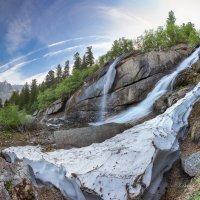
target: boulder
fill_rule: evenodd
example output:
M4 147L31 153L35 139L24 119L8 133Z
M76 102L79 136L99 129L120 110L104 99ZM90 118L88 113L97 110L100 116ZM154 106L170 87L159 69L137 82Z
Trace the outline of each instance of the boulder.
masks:
M198 153L194 153L188 157L182 160L182 166L184 170L189 176L193 177L199 174L200 172L200 152L196 152Z
M174 89L187 86L191 84L195 84L197 81L198 73L197 73L192 69L187 69L185 70L177 76L174 82L174 83L173 87L176 88Z
M191 124L199 119L200 119L200 100L198 100L195 104L193 108L189 119L190 123Z
M190 128L190 132L192 141L199 145L200 145L200 100L196 102L193 108L189 118Z
M53 102L51 106L47 108L46 113L47 114L49 115L54 114L62 110L63 109L64 109L65 104L65 100L61 99L56 100L54 103Z
M167 51L154 51L146 53L139 52L139 51L122 57L117 64L113 73L112 80L112 84L109 90L109 93L107 97L107 104L108 116L125 109L130 105L137 103L146 97L149 92L155 85L162 76L166 74L169 70L173 69L181 60L191 53L191 49L186 46L182 44L171 50ZM100 69L86 80L84 84L78 91L73 94L66 104L65 115L67 120L77 121L84 122L90 122L98 120L100 108L103 96L103 89L106 78L106 73L109 67L110 62Z
M8 192L5 187L4 183L2 182L0 182L0 199L3 200L11 200L10 196Z
M49 185L48 186L42 185L41 182L38 188L37 183L30 167L24 162L20 162L9 163L5 161L6 160L0 157L0 199L3 200L57 200L66 200L58 190L54 187ZM7 156L8 161L11 161Z
M192 67L192 68L196 73L200 73L200 60L196 62Z
M200 141L200 119L197 119L194 123L194 125L193 123L190 129L191 129L191 137L192 141L196 142L194 143L199 143Z
M110 123L112 124L108 124L97 126L92 126L81 128L77 128L73 129L56 131L54 132L54 136L57 148L61 148L68 149L74 147L79 147L77 148L88 146L94 143L99 143L105 141L105 140L115 136L116 135L123 132L125 130L130 128L132 126L129 124L120 124Z
M168 92L164 95L159 98L159 99L155 101L154 106L153 105L155 113L160 114L160 113L164 113L166 109L170 107L180 99L184 97L186 93L190 91L193 87L194 86L189 86L182 88L178 90Z

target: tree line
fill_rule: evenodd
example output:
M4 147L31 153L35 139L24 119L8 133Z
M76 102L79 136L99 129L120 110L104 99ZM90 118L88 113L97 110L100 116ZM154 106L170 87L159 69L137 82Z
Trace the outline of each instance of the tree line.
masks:
M59 84L70 76L70 63L68 59L64 64L63 68L60 64L56 67L56 70L50 70L46 76L44 81L40 84L38 84L36 79L33 79L30 85L26 82L24 86L21 91L22 92L16 91L15 90L10 98L10 99L5 101L4 106L7 106L11 104L13 105L17 105L20 111L21 110L25 110L29 113L33 112L38 107L38 103L37 99L39 94L41 94L46 90L50 88L55 89L57 86ZM86 51L82 58L81 59L79 52L76 52L74 56L73 73L77 70L83 70L90 67L95 63L93 54L92 50L92 46L86 47ZM3 106L2 100L0 98L0 108L4 107Z

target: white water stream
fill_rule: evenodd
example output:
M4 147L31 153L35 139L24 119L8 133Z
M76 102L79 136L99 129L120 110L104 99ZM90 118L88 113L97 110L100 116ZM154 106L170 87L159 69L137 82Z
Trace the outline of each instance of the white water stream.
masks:
M157 99L163 95L169 90L170 90L174 80L179 73L187 68L191 67L195 62L199 59L200 47L199 47L187 58L179 65L178 66L175 71L174 71L170 74L165 76L158 82L154 88L147 96L144 100L137 105L133 107L132 107L125 111L105 120L104 121L102 117L100 121L100 122L95 123L92 125L99 125L113 122L116 123L123 123L128 122L139 119L149 114L152 110L153 105ZM114 63L111 65L109 70L108 71L106 76L107 80L102 101L103 109L101 109L101 112L106 112L106 101L108 92L111 84L109 80L113 74L112 72L117 62L117 58Z
M107 95L109 91L113 84L115 75L116 73L116 66L118 63L120 59L118 57L110 66L105 76L106 83L105 81L103 91L103 97L101 101L100 108L100 121L104 121L104 119L106 112L107 109L106 108Z

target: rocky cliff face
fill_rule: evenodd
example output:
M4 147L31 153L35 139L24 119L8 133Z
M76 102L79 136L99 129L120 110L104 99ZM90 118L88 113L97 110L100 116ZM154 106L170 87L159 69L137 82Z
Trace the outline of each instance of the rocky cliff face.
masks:
M5 81L4 82L0 82L0 97L3 101L3 102L7 99L9 99L12 94L13 91L21 91L21 90L23 86L21 85L12 85L9 83Z
M148 53L144 53L137 51L135 51L127 55L124 55L123 57L116 67L116 73L115 77L114 82L109 92L107 100L107 108L110 115L114 114L126 108L131 104L132 105L136 104L146 97L148 93L155 85L161 77L167 73L177 65L180 61L191 53L191 49L185 45L179 45L168 51L153 51ZM109 67L109 63L107 65L100 69L94 74L86 80L85 84L69 99L66 105L66 118L70 120L77 120L85 122L97 120L99 116L100 105L102 100L103 88L105 81L105 75Z

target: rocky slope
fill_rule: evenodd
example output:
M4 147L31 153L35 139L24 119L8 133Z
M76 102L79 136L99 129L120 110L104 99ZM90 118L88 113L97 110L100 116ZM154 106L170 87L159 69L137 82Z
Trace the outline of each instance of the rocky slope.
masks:
M142 53L137 51L123 57L119 63L116 67L116 75L113 74L113 85L108 94L107 99L107 108L109 112L108 114L110 115L125 109L130 105L136 104L146 97L150 90L154 87L156 82L164 75L174 68L181 60L191 53L191 49L184 45L180 45L175 47L168 51L159 51L161 52L154 51L147 53ZM102 100L103 88L105 81L105 74L108 69L108 65L104 66L106 67L100 69L94 74L86 80L84 86L79 89L67 102L66 107L66 111L65 113L68 120L77 120L86 122L90 121L94 121L98 119L99 115L100 105Z
M3 102L11 97L13 91L21 91L21 90L23 86L21 85L12 85L9 83L5 81L4 82L0 82L0 97L3 101Z

